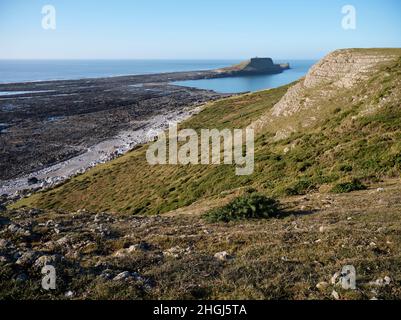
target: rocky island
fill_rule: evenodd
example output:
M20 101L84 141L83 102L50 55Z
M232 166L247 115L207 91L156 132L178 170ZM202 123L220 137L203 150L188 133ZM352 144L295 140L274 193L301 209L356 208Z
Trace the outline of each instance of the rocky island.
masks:
M290 66L288 63L284 64L275 64L271 58L260 58L256 57L249 60L233 66L225 68L219 69L218 72L223 76L237 76L254 75L269 74L273 74L280 73L290 68Z

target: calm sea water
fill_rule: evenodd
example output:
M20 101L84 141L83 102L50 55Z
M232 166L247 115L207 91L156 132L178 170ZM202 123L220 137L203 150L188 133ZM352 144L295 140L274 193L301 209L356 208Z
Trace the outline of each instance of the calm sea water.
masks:
M170 72L204 70L220 68L232 65L240 62L240 60L0 60L0 83L8 83L32 81L93 78L126 75L133 75ZM292 82L305 75L308 70L316 61L298 60L289 60L285 61L275 61L279 63L289 62L292 68L281 74L275 75L258 76L218 79L187 81L176 82L176 84L214 90L218 92L238 92L253 91L275 87Z
M291 69L287 70L282 73L273 75L266 75L248 76L213 79L207 79L183 81L178 81L174 83L180 85L212 90L219 92L226 93L252 92L265 89L278 87L295 81L304 76L308 71L317 61L315 60L289 60L285 61L274 61L278 63L290 62Z

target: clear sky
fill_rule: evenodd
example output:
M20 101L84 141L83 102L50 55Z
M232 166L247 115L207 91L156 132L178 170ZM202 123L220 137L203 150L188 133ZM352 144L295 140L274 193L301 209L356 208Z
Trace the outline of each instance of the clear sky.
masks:
M318 58L337 48L360 47L401 47L401 0L194 0L6 0L0 0L0 59L154 59L241 59L256 56L269 56L276 59L297 58L301 59ZM343 15L340 9L348 3L356 8L356 30L344 30L341 25ZM42 28L42 6L52 4L56 10L56 30L46 30Z

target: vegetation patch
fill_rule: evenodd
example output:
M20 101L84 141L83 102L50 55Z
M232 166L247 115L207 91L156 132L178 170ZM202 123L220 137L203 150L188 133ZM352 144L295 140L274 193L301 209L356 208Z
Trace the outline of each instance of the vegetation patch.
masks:
M279 203L277 200L267 197L258 193L248 193L239 197L238 197L228 204L222 207L210 211L203 216L210 222L225 222L255 219L265 219L278 216L280 214Z
M332 188L331 192L336 193L347 193L355 191L365 190L368 188L357 179L354 179L350 182L348 182L337 184Z

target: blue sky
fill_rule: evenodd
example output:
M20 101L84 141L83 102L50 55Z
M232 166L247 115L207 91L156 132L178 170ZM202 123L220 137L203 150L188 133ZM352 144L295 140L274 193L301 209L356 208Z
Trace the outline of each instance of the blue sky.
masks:
M278 59L292 58L305 59L316 59L337 48L360 47L401 47L401 1L396 0L239 0L37 0L0 0L0 59L158 59L240 59L256 56L268 56ZM341 8L348 3L356 8L357 20L357 30L344 30L341 26L342 17ZM42 13L42 5L51 4L56 8L56 30L45 30L41 27Z

